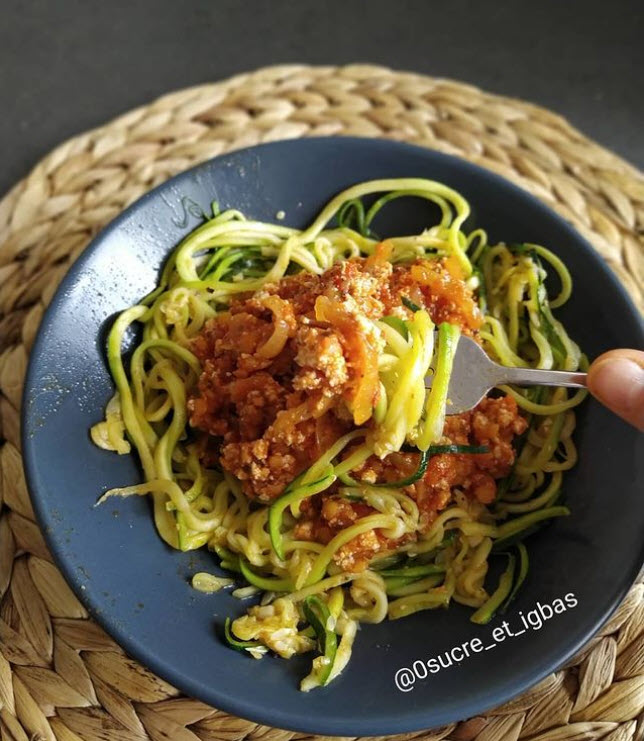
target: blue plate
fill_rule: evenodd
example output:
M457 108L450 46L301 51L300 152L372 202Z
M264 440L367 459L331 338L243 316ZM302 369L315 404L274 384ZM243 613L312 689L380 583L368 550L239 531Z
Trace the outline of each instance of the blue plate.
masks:
M30 361L23 405L23 447L29 485L38 518L59 567L92 616L134 657L184 692L231 713L270 725L312 733L359 736L410 731L439 725L480 713L522 692L568 660L604 622L625 595L644 561L644 489L642 437L591 400L580 410L576 437L581 461L565 478L565 496L573 513L530 539L531 570L524 587L509 612L486 627L470 623L470 610L456 606L360 629L351 663L333 685L303 695L297 688L311 658L257 661L224 647L217 633L226 616L240 614L244 605L227 594L203 595L190 588L189 578L197 570L213 570L215 559L206 551L182 554L166 547L155 533L148 500L136 497L92 507L102 491L141 480L137 459L101 451L91 444L87 430L100 419L112 389L105 358L105 334L115 314L138 300L155 286L161 265L177 242L200 223L212 200L257 219L274 220L278 210L286 211L285 224L304 228L333 194L353 184L374 178L421 177L442 181L463 193L474 207L471 223L485 227L493 240L539 242L551 248L569 265L575 284L573 297L560 314L571 334L592 358L608 348L644 345L640 317L616 279L589 245L557 215L503 179L463 161L409 145L375 140L336 138L278 142L222 156L171 179L135 203L99 235L70 270L45 315ZM377 226L380 233L415 233L428 222L427 203L407 198L386 210Z

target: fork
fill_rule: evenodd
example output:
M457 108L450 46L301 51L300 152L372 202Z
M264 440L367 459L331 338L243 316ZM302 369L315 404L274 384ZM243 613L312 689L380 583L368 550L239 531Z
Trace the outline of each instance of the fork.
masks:
M462 413L475 407L491 389L501 384L515 384L521 386L539 385L578 388L586 387L587 373L502 366L492 361L481 347L473 340L464 336L459 337L448 389L447 415L452 415ZM431 388L433 377L429 374L425 379L425 387Z

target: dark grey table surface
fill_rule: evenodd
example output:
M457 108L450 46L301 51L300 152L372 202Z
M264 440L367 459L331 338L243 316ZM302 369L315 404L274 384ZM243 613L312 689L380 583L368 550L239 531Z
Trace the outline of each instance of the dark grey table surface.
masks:
M478 0L183 0L0 0L0 194L6 190L42 156L61 141L173 89L219 79L269 64L298 62L316 64L368 62L471 82L493 92L524 98L558 111L585 133L641 167L644 163L644 82L644 1L636 0L526 0L499 2Z

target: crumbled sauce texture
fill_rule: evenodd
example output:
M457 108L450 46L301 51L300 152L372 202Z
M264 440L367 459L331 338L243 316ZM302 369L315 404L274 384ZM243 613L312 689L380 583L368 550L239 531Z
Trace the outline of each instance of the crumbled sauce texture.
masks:
M483 317L455 259L423 260L395 267L387 260L384 246L372 257L339 262L321 275L300 272L269 285L253 295L242 295L231 304L230 310L212 319L193 343L193 350L203 365L198 388L189 402L190 424L204 433L199 443L205 465L218 465L241 481L244 493L252 500L267 504L281 494L287 485L326 451L334 441L357 425L374 424L370 416L379 394L377 363L384 341L370 320L389 315L410 319L411 311L402 304L403 295L428 312L434 322L458 324L464 333L476 339ZM431 457L425 477L405 489L418 503L424 530L451 501L456 489L486 505L496 498L496 480L509 474L514 460L512 439L527 428L512 397L484 399L472 412L447 417L442 443L488 445L488 454L442 454ZM326 543L338 532L374 510L365 504L340 498L333 488L304 502L295 537ZM396 481L414 472L418 465L418 453L395 453L381 460L374 456L351 475L368 482ZM335 560L346 571L362 570L376 553L393 547L377 530L356 537L336 553Z

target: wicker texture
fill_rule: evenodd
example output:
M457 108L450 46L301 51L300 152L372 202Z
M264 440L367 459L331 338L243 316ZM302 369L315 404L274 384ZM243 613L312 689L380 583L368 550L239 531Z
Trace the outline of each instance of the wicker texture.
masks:
M44 308L69 265L101 228L141 194L179 171L223 152L265 141L320 135L355 135L400 139L461 156L495 171L536 195L570 221L609 263L639 306L643 306L644 177L627 163L585 138L559 116L530 104L487 94L469 85L367 66L333 67L288 66L267 69L168 95L59 146L0 202L0 680L0 736L1 740L56 739L60 741L141 739L189 741L288 740L310 738L237 719L184 696L128 658L89 617L56 569L35 520L25 484L20 454L19 425L20 396L28 353ZM644 585L638 583L604 629L570 665L514 701L487 714L445 728L399 737L432 740L517 741L644 740Z

